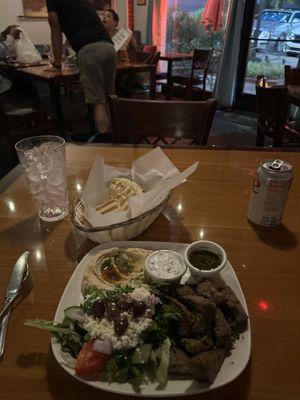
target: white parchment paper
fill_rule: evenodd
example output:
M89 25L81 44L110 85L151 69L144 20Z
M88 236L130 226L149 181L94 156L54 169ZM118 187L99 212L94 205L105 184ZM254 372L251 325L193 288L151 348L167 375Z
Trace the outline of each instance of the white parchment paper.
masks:
M181 173L159 147L158 147L134 161L131 169L121 168L116 168L105 164L103 157L97 157L94 162L84 189L82 195L82 200L85 206L86 212L86 217L93 227L108 226L112 224L119 223L138 216L160 204L166 198L170 191L185 182L190 175L198 168L198 161ZM131 197L128 203L128 210L103 214L94 210L109 194L108 189L111 180L117 177L126 177L132 180L138 184L143 188L144 193Z

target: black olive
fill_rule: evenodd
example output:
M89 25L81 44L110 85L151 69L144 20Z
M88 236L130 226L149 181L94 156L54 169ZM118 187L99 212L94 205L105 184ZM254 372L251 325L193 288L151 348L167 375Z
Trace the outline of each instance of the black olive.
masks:
M119 308L123 311L127 311L133 308L133 307L135 300L130 297L125 295L120 298L117 304Z
M102 300L96 300L92 305L92 314L95 318L99 318L99 319L103 318L103 317L105 313L106 307L106 303Z
M118 319L120 315L120 310L116 303L112 302L113 303L108 304L105 311L105 315L107 319L107 320L112 321Z
M123 336L126 331L128 327L128 319L126 315L123 315L119 318L115 320L114 321L114 326L115 332L118 337Z
M139 301L135 301L132 309L133 313L133 317L138 318L144 315L144 314L146 310L146 306L144 302Z

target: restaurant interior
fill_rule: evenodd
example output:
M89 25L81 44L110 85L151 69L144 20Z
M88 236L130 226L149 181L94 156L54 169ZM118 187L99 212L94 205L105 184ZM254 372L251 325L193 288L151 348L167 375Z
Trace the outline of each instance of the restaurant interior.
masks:
M119 51L119 65L116 82L116 95L122 98L166 100L171 101L168 112L172 113L172 102L216 100L216 109L204 138L196 144L220 147L238 147L273 146L298 147L299 135L297 108L300 96L297 92L298 78L298 54L283 51L290 42L286 34L284 39L267 37L266 29L282 29L278 17L280 8L300 10L300 2L256 1L247 1L236 6L227 0L217 1L218 5L207 18L202 18L206 0L184 1L179 0L142 2L124 1L93 1L100 17L107 9L114 9L120 18L116 28L130 28L135 40L135 49L129 46L126 51ZM3 51L1 65L2 74L15 83L11 90L4 90L1 94L1 164L0 175L4 176L16 165L17 159L14 149L15 143L22 138L42 133L59 134L69 142L104 142L105 138L96 136L91 112L85 102L83 93L79 83L76 55L68 48L64 49L64 67L62 76L52 76L46 65L51 62L51 37L44 1L2 1L1 5L1 31L15 24L25 31L31 41L41 54L42 61L31 67L18 64ZM279 107L285 110L280 119L273 104L268 110L269 99L267 93L273 93L273 89L256 91L258 85L273 87L280 103ZM182 133L177 133L179 144L194 143ZM108 140L113 143L122 139L115 136ZM162 145L172 143L174 139L160 141ZM268 28L268 18L276 21ZM150 65L155 66L155 72L151 73ZM282 51L278 52L278 45L285 47ZM36 5L35 9L30 8L31 3ZM125 136L123 142L131 142ZM275 136L280 138L277 144Z
M298 215L300 196L298 171L300 167L300 0L0 0L0 296L4 302L0 314L0 398L4 400L88 399L100 395L113 400L124 396L188 398L234 400L298 400L300 392L299 365L300 299L299 295L300 219Z

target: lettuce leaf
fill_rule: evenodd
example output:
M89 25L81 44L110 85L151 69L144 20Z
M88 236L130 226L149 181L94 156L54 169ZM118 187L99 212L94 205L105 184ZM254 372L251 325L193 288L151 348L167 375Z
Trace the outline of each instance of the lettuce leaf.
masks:
M62 323L55 324L51 321L39 320L41 319L31 320L29 319L24 322L25 325L46 330L51 332L53 336L60 342L62 351L70 354L76 358L80 351L85 341L89 340L84 330L80 330L81 333L76 332L76 324L72 323L73 328L70 328L71 324L69 319L66 317Z

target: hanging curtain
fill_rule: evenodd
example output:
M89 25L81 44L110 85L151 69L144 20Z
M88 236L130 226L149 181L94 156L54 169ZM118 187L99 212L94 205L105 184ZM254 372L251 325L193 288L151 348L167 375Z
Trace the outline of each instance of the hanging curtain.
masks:
M146 27L146 43L147 45L151 45L153 44L152 33L153 15L153 0L148 0L147 18Z
M127 0L127 25L129 29L133 30L134 28L134 7L133 0Z
M178 38L180 34L179 31L180 30L179 23L179 19L173 16L178 13L179 9L179 0L168 0L168 8L167 13L168 11L169 16L167 16L167 22L168 26L167 33L167 43L168 43L170 47L167 51L180 51L179 46L179 42Z
M226 30L222 54L219 69L216 88L216 98L218 101L218 105L225 107L229 107L233 106L235 99L235 94L239 56L241 38L241 34L243 23L245 4L245 0L231 0L229 6L226 24Z
M157 46L157 50L164 54L166 47L167 22L168 0L163 1L159 0L153 0L153 11L152 16L153 14L152 27L152 44Z

